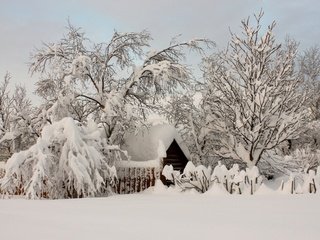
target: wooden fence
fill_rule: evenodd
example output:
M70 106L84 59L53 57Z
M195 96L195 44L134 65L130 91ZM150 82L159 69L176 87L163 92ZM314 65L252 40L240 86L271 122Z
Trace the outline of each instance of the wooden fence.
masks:
M118 183L117 181L115 192L119 194L128 194L133 193L140 192L146 189L151 186L154 186L155 184L156 179L160 179L160 169L155 167L118 167L117 169Z
M5 175L5 169L4 169L0 167L0 179L4 177Z
M118 179L114 191L119 194L127 194L140 192L150 187L155 185L156 179L160 179L160 172L161 172L159 167L117 167L117 175ZM0 168L0 178L4 177L5 173L4 169Z

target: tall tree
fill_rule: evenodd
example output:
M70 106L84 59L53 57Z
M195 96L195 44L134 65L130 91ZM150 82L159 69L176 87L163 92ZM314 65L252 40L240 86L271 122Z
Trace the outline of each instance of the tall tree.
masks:
M231 32L231 39L227 51L205 60L205 76L208 86L208 91L204 98L205 104L211 108L211 128L220 133L221 139L218 154L224 157L242 160L250 166L256 165L268 150L273 149L286 140L297 138L304 113L302 106L304 97L298 93L299 81L293 69L296 52L296 44L290 40L283 46L277 44L273 33L275 22L269 25L265 33L261 34L262 28L261 21L263 12L255 16L256 24L251 26L249 18L241 22L242 28L242 37Z
M191 41L179 43L174 39L167 48L156 51L145 51L149 46L150 34L145 31L134 33L123 33L115 32L110 41L96 44L92 44L81 30L69 24L67 35L55 44L45 44L42 48L35 51L30 67L32 73L40 72L44 78L38 83L38 91L42 96L50 88L58 89L61 95L73 97L69 107L73 115L85 113L95 116L96 121L103 124L106 136L110 144L120 144L124 131L142 121L147 111L161 107L159 102L164 96L180 91L189 85L190 72L186 66L181 63L185 56L183 49L187 48L200 52L204 51L202 45L210 46L214 44L210 41L205 39L196 39ZM77 104L76 101L87 101L87 104ZM55 83L50 79L55 76ZM58 98L56 93L53 99ZM77 107L72 108L72 104Z

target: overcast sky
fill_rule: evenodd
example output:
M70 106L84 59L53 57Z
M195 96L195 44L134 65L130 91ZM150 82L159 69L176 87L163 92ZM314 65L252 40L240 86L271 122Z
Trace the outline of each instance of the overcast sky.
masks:
M4 76L6 70L11 73L15 82L25 85L30 94L33 90L33 86L36 79L29 76L27 64L30 52L36 47L40 47L42 42L52 42L58 40L64 33L68 17L74 25L82 27L90 38L96 41L108 40L115 29L122 32L129 31L140 31L147 28L155 39L152 43L152 47L156 49L166 45L172 37L182 33L182 40L198 37L206 37L215 41L221 49L225 46L230 37L229 30L238 31L242 19L257 12L262 8L265 12L264 23L269 25L274 19L277 23L276 36L281 42L287 34L299 41L301 50L320 42L320 0L0 0L0 77Z

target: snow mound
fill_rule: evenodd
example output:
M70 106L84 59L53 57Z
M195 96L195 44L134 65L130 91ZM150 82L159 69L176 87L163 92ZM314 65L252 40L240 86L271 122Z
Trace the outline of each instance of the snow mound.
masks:
M264 183L262 183L259 187L255 193L257 195L265 195L276 194L277 192L273 190L273 189L269 187Z
M209 190L205 192L204 195L230 195L230 193L223 187L219 184L214 184L208 189Z

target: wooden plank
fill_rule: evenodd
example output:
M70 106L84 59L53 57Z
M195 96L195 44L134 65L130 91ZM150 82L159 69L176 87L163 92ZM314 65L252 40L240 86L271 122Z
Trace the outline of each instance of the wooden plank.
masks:
M135 191L135 168L130 168L130 193L134 193Z
M155 173L155 168L152 168L151 173L151 186L155 186L155 176L156 178Z
M141 168L140 170L141 182L141 189L140 187L141 191L142 191L146 189L146 183L145 172L145 168Z
M137 172L136 187L136 192L140 192L141 190L141 168L137 168L136 170Z
M130 185L131 181L130 176L130 168L125 168L125 183L126 181L125 188L125 194L129 194L130 192Z
M121 175L121 183L120 187L121 186L120 190L120 194L124 194L125 192L125 168L121 168L120 170L121 174L120 177Z

